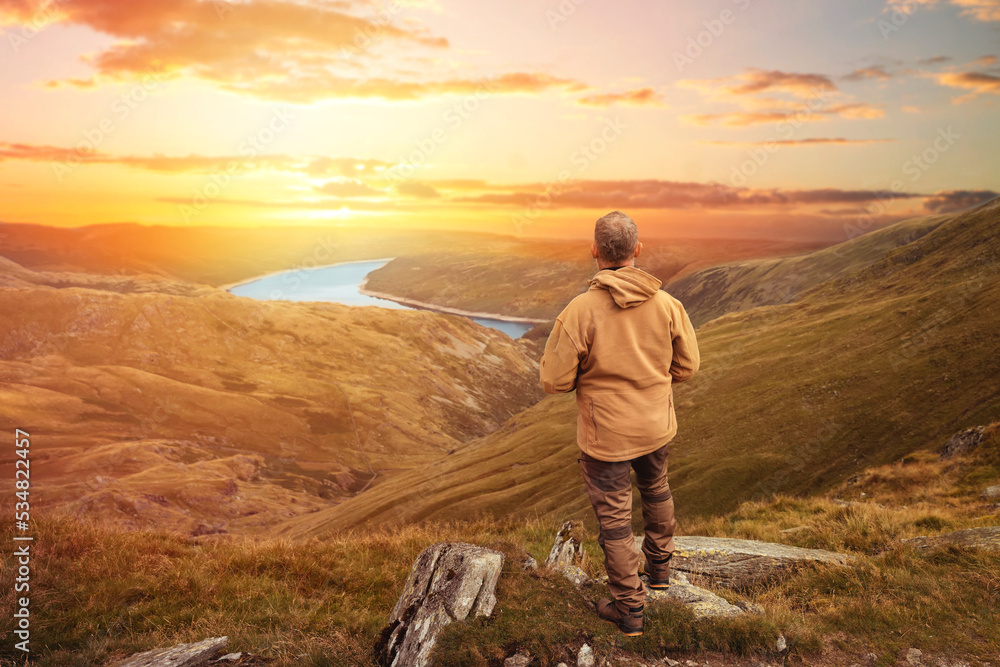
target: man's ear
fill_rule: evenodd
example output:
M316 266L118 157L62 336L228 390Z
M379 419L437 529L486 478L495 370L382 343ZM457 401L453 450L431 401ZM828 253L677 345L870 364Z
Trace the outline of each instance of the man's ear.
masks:
M636 248L634 253L634 257L638 257L642 249L643 245L641 242L637 242Z
M598 249L596 243L597 242L592 242L591 247L591 253L593 258L597 259L599 256Z

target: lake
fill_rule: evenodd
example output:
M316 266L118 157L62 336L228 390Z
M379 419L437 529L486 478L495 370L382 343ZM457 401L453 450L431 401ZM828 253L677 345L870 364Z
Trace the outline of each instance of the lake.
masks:
M271 274L232 287L227 290L236 295L262 300L321 301L338 303L351 306L373 306L391 309L421 309L390 300L370 296L360 292L361 286L368 274L388 263L391 259L386 259L352 262L305 269L297 269ZM478 324L500 330L512 338L518 338L532 328L533 324L482 317L468 317Z

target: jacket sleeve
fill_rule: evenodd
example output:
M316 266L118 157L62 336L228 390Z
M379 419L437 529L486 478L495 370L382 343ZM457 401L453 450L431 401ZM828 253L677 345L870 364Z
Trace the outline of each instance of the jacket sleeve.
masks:
M698 371L700 364L700 353L698 347L694 328L682 304L676 300L674 324L672 332L672 341L673 355L669 372L675 382L682 382L691 378Z
M557 319L547 341L544 353L540 363L540 382L545 392L552 394L570 392L576 388L577 376L580 360L586 356L587 349L579 345L561 319Z

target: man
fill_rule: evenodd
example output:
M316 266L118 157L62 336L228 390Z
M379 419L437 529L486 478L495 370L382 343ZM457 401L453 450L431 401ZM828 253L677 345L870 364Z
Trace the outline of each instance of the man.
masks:
M577 392L577 441L581 450L580 463L587 491L600 527L598 541L604 553L609 588L613 598L597 602L597 613L629 636L642 635L645 593L638 575L640 555L634 547L630 469L634 469L642 503L644 527L643 552L650 588L667 588L673 546L674 506L667 478L668 444L677 431L671 383L686 381L698 370L700 359L694 329L681 303L660 288L661 281L633 265L642 250L635 221L617 210L597 219L591 253L599 267L586 292L573 299L557 318L547 342L540 369L540 382L547 393Z

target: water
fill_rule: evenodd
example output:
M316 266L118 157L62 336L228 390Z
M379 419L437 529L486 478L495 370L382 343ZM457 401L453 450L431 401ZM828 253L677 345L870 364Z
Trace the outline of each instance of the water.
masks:
M391 259L343 263L329 266L304 269L297 269L270 275L232 287L228 290L235 295L264 300L323 301L355 306L374 306L391 309L420 309L392 301L366 295L359 292L362 282L369 273L387 264ZM533 324L478 317L470 317L476 323L502 331L512 338L519 338L531 328Z

